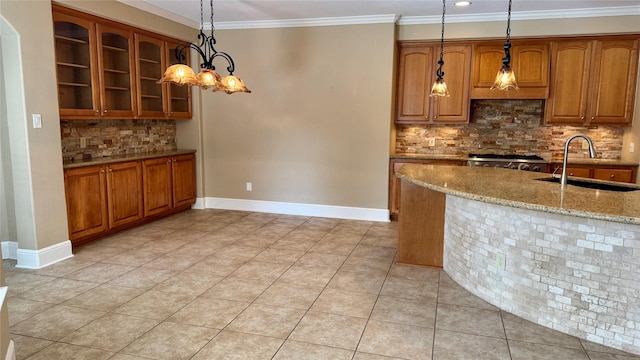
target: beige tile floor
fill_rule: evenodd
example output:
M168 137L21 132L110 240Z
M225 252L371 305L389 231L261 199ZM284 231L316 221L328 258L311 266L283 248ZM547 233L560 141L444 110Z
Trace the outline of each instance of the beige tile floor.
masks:
M15 261L5 260L11 335L16 344L18 359L42 360L99 359L125 360L144 359L350 359L363 360L418 359L478 359L627 360L640 358L552 331L499 310L462 289L441 270L395 265L397 223L379 223L218 210L192 210L97 241L75 250L76 257L36 271L15 268Z

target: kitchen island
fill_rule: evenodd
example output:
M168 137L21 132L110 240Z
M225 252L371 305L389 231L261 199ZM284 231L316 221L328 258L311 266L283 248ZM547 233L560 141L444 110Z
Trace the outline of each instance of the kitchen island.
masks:
M433 241L442 240L442 268L464 288L499 308L534 322L577 337L640 355L640 191L618 192L589 189L568 185L562 191L559 184L536 180L550 177L550 174L491 168L422 165L410 164L402 167L396 174L402 181L402 199L400 211L398 261L403 263L403 254L411 254L409 260L422 250L428 253L439 249Z

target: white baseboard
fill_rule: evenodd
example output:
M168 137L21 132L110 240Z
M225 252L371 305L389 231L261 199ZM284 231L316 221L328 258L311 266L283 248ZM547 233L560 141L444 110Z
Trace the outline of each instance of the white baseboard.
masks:
M200 210L205 209L205 198L196 198L196 202L193 204L191 208L194 209Z
M73 257L71 241L69 240L38 250L17 249L17 263L16 267L20 268L35 269L39 269L66 259L72 257Z
M8 349L5 360L16 360L15 347L13 340L10 340L9 343Z
M4 241L0 243L2 254L2 258L5 259L17 259L18 242L12 241Z
M224 198L208 197L204 199L204 207L208 208L232 210L261 212L305 216L312 216L334 218L360 220L389 222L389 209L380 209L349 207L311 204L288 203L256 200L234 199Z

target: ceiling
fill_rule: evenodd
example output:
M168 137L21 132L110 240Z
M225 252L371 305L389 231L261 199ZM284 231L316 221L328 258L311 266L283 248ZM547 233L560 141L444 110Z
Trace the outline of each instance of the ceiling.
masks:
M283 24L287 22L314 19L372 17L383 15L393 15L400 21L421 18L423 23L439 22L442 14L442 0L214 0L214 7L216 28L225 27L242 27L242 24L268 22L274 26L279 22ZM640 16L640 0L615 0L597 1L567 0L562 1L552 0L514 0L512 7L512 19L529 18L588 17L603 14L619 15L626 14L636 14ZM139 8L197 28L200 23L200 0L117 0ZM446 0L448 19L459 22L480 20L484 17L506 17L508 0L473 0L471 5L463 8L453 6L454 0ZM209 23L209 0L204 0L204 22Z

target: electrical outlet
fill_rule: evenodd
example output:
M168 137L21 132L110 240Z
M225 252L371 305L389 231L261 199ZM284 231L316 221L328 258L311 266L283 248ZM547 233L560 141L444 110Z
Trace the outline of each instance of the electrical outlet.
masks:
M629 152L632 153L634 152L635 148L635 143L633 142L632 141L629 145Z
M87 138L85 137L80 137L80 148L86 148L87 146Z
M252 184L251 182L247 182L246 185L246 191L251 192L252 190Z
M506 268L506 255L501 253L496 253L495 264L496 268L499 270L505 270Z
M428 138L428 146L432 147L435 146L435 138Z
M588 142L586 141L582 141L582 150L588 150L589 148Z

